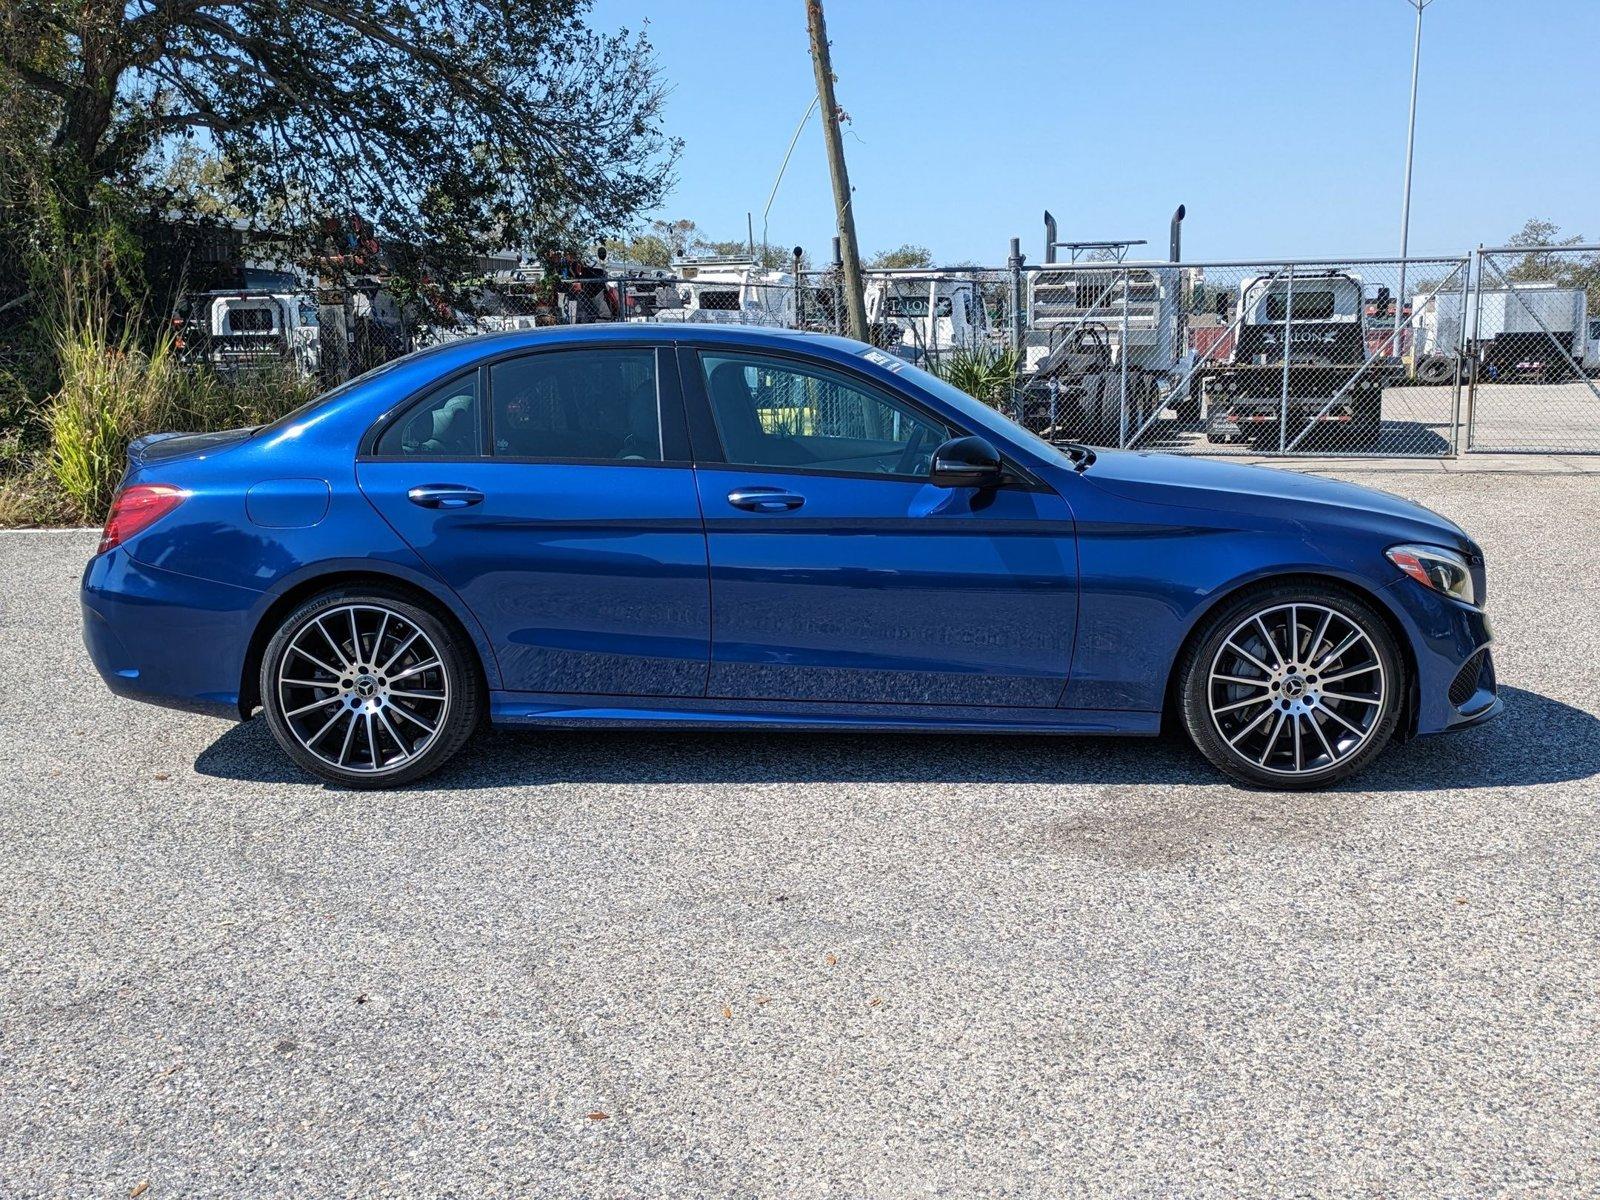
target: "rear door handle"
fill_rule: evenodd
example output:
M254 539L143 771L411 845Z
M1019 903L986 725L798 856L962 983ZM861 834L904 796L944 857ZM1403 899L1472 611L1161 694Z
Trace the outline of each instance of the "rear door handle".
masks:
M805 502L803 496L775 488L751 487L731 491L727 497L729 503L736 507L755 512L782 512L800 508Z
M463 485L449 484L432 484L413 487L407 492L407 498L413 503L425 508L442 509L463 508L481 503L485 497L480 491Z

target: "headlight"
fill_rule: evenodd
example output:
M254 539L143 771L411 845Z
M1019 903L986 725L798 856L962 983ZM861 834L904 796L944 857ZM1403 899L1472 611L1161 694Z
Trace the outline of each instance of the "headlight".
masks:
M1443 593L1470 605L1476 603L1474 584L1467 561L1459 553L1444 548L1424 545L1407 544L1393 547L1386 552L1387 557L1407 575L1424 586Z

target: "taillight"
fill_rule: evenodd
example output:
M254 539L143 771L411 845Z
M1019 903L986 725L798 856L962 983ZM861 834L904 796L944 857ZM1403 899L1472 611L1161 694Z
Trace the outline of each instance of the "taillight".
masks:
M145 529L177 507L189 494L175 486L163 484L138 484L120 490L114 498L104 528L98 552L104 553Z

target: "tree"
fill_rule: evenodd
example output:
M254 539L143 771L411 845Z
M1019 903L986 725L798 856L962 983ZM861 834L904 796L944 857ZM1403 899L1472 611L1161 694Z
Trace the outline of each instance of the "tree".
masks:
M867 269L883 270L892 269L930 268L935 265L932 252L926 247L910 243L903 243L897 249L878 251L866 264Z
M1511 282L1551 282L1559 286L1586 289L1590 314L1600 309L1600 254L1575 252L1570 248L1584 244L1582 235L1563 236L1559 225L1546 219L1534 218L1527 221L1522 230L1508 239L1507 246L1527 250L1508 268L1500 267Z
M343 244L356 221L376 231L385 243L415 248L418 269L445 274L450 263L507 246L577 242L625 225L664 191L679 146L660 129L662 88L645 35L595 33L583 23L589 0L11 0L0 14L0 89L19 93L44 116L43 169L59 200L63 229L87 228L110 185L123 195L136 188L163 204L157 182L177 143L196 142L227 171L217 190L253 223L270 217L276 234L298 236L306 248Z
M644 266L667 267L678 258L712 256L745 259L753 257L758 264L769 269L792 270L795 264L791 246L783 245L756 246L753 256L747 239L708 239L693 220L658 220L650 221L645 231L626 238L609 239L606 243L608 257ZM809 254L801 253L801 270L810 270Z

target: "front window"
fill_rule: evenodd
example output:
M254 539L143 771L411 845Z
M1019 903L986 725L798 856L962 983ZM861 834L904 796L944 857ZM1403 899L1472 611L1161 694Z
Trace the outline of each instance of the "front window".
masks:
M919 477L929 474L933 450L950 436L946 426L868 385L811 364L753 356L701 353L701 361L714 418L729 462L746 466L798 468L822 472L885 474Z

